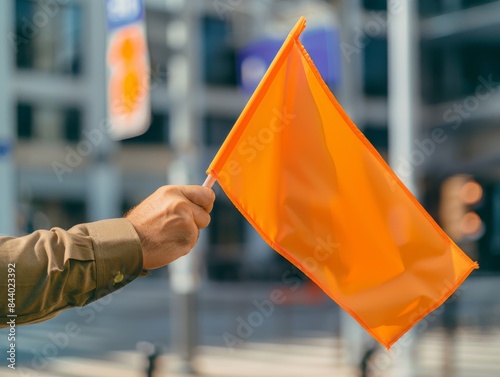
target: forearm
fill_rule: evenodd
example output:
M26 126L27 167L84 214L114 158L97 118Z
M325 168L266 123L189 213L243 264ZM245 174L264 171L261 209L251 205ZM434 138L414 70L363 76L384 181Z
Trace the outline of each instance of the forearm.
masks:
M15 312L18 324L38 322L52 317L62 310L72 307L86 305L126 285L141 273L143 264L140 240L131 223L126 219L115 219L93 223L78 225L67 231L57 228L47 231L37 231L27 236L18 238L8 237L0 237L0 317L6 318L8 311L7 293L8 289L7 273L9 264L15 264ZM5 325L5 321L0 321L0 327Z

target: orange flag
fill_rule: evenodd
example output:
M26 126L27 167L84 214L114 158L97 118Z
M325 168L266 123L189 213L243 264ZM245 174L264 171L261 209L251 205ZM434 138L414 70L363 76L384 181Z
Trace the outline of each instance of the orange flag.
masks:
M397 177L345 113L324 82L298 38L305 27L305 19L301 18L287 39L229 135L207 171L218 182L234 204L272 248L298 267L381 343L388 348L421 319L444 302L478 265L470 260L441 229Z

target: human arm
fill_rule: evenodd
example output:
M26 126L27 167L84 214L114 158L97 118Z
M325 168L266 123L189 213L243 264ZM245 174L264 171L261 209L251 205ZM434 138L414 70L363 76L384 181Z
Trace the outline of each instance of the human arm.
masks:
M2 268L0 286L0 316L5 317L9 312L7 296L8 289L14 281L7 279L8 266L14 266L15 274L14 282L15 288L15 314L17 324L34 323L51 318L64 309L88 304L126 285L141 273L143 261L140 240L131 222L126 219L114 219L78 225L67 231L57 228L36 231L24 237L0 237L0 268ZM0 327L5 325L6 321L2 320Z
M197 241L199 229L207 226L215 197L212 190L197 186L164 186L127 214L126 218L109 220L79 225L67 231L58 228L38 231L24 237L0 237L0 297L0 319L8 314L7 295L8 289L7 268L10 263L15 263L16 307L17 323L33 323L48 319L67 308L86 305L124 286L139 276L144 269L155 269L166 265L190 251ZM5 321L1 321L0 326L4 325Z

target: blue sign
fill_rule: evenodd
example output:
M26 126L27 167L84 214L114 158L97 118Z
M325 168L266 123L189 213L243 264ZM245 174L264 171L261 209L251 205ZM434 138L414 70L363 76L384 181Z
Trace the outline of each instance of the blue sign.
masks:
M12 143L9 141L4 140L0 140L0 158L7 156L11 153L12 149Z
M141 21L144 17L144 7L143 0L106 0L106 11L108 28L112 30Z
M338 30L325 27L305 30L302 36L301 41L311 57L325 82L332 88L340 85L342 73L341 61L340 38ZM238 65L239 83L244 91L251 93L255 90L278 52L283 42L282 40L268 38L260 40L246 46L239 51L238 58Z

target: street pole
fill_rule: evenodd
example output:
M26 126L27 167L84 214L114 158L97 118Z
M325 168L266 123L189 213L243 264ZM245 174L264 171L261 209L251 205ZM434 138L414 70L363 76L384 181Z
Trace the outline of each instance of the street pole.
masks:
M168 88L171 101L170 115L171 119L170 140L175 159L168 172L168 181L172 184L201 184L204 179L201 166L199 162L202 155L200 148L202 144L201 135L201 122L199 98L202 91L201 72L201 54L199 2L192 0L184 0L179 5L178 16L167 30L167 38L171 48L175 51L169 63L169 79ZM185 374L194 373L193 360L197 343L197 294L199 283L199 259L206 243L203 232L195 249L169 266L169 273L172 291L171 314L172 323L173 347L178 357L178 363L175 367L176 371Z
M392 168L398 173L397 168L402 158L409 159L416 133L418 122L420 104L418 86L419 75L418 54L419 43L417 29L418 16L417 7L417 2L404 0L388 0L388 43L389 65L388 69L389 75L389 122L388 126L389 132L389 161ZM412 193L418 197L415 174L411 173L399 177Z
M362 28L363 16L363 5L361 0L343 0L340 2L339 15L339 20L341 36L342 68L342 84L340 93L340 101L343 107L349 116L362 131L364 124L363 61L364 52L362 46L356 45L357 38L359 37L358 30ZM372 340L366 332L353 317L341 309L339 318L340 326L340 334L343 343L343 347L347 350L346 355L346 361L350 366L358 368L361 364L364 355L370 348ZM334 5L338 2L335 0Z
M16 138L15 131L14 105L11 93L11 88L10 81L13 74L15 57L15 42L14 25L15 15L13 5L14 1L1 1L0 6L0 51L3 51L0 55L0 206L1 210L0 217L0 235L16 235L17 231L16 226L16 208L17 204L14 162L13 152Z
M86 109L84 116L84 128L88 133L97 130L102 137L102 141L94 145L95 152L90 163L90 167L87 172L87 221L96 221L121 216L122 193L119 169L111 163L112 156L116 149L116 143L112 140L107 132L99 131L106 119L106 34L107 36L105 9L104 3L99 1L89 1L84 3L87 11L85 20L86 40L84 57L87 69L85 73L87 77L87 94L85 103Z
M418 124L418 118L420 107L418 84L419 78L418 51L419 45L417 25L419 17L416 1L398 0L388 0L388 43L389 101L388 105L389 111L389 161L392 168L411 192L418 198L418 194L414 170L402 177L397 170L402 157L411 162L410 156ZM415 342L413 338L417 335L410 333L405 337L414 341L405 342L401 355L392 371L394 376L403 377L412 377L414 369L413 353Z

